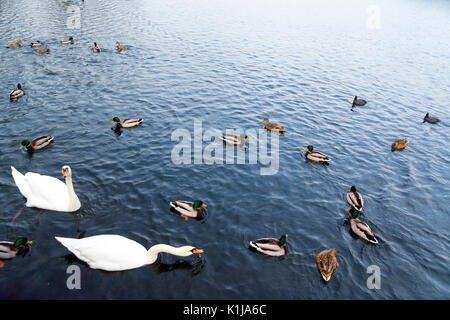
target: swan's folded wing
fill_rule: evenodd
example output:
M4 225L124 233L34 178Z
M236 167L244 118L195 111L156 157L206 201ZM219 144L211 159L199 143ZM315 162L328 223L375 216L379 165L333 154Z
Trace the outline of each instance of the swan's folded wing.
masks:
M28 198L31 193L30 189L26 181L25 176L18 171L12 166L11 165L12 174L14 181L20 192L24 197Z
M27 184L30 191L30 196L26 198L30 201L33 206L35 206L46 209L56 208L69 204L69 199L68 190L66 184L60 180L49 176L42 175L35 173L29 172L25 174L25 180Z

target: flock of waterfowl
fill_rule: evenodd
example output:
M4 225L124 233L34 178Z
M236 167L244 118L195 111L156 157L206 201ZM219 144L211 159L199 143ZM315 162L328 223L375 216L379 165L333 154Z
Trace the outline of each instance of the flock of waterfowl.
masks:
M193 246L183 246L178 248L163 244L154 245L148 250L138 243L119 235L98 235L79 239L54 237L78 258L88 264L91 268L112 271L127 270L154 263L161 252L184 257L204 252ZM68 166L62 166L62 174L65 179L65 183L56 178L29 172L24 175L11 166L13 179L21 194L27 199L26 206L62 212L74 212L80 209L81 204L72 184L72 169ZM374 233L366 223L358 219L364 205L364 201L362 196L353 185L345 197L349 205L346 210L349 214L351 230L362 239L374 244L378 243ZM249 248L269 256L281 256L287 254L288 250L287 241L288 235L284 234L279 239L271 238L263 238L250 241ZM192 201L178 201L169 202L170 207L177 212L187 221L189 217L194 218L199 218L203 216L206 204L199 200ZM337 258L337 249L324 250L318 254L316 264L324 280L328 281L338 265ZM0 241L0 259L10 259L20 255L27 251L28 247L32 242L22 236L14 242ZM20 150L24 147L29 151L38 150L51 145L54 141L54 136L41 136L31 141L22 140ZM315 163L321 163L325 164L331 161L330 157L314 149L313 145L309 145L304 148L305 152L305 158ZM225 144L233 146L244 145L249 138L244 132L240 135L223 134L220 138ZM116 128L130 128L142 125L143 118L127 118L122 120L115 116L110 123L116 123ZM267 117L263 121L265 129L281 134L285 133L285 128L275 123L270 123ZM19 83L16 89L10 92L10 101L16 101L25 94ZM408 144L408 139L400 139L393 142L391 146L392 151L404 149ZM366 101L355 96L351 107L367 105ZM424 118L424 122L437 123L439 119L430 117L428 112ZM21 39L15 43L7 44L8 48L21 46ZM48 44L35 53L49 53ZM61 44L69 44L74 42L75 38L61 40ZM127 46L121 45L117 40L116 44L118 50L127 50ZM38 40L29 45L34 48L42 46ZM100 48L94 43L93 52L101 52ZM0 260L0 268L4 263Z

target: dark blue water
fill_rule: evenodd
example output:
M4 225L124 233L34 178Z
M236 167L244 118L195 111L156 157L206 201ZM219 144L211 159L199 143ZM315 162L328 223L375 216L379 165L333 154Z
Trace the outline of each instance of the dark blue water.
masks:
M68 1L4 0L0 2L0 64L2 68L0 111L0 240L12 240L23 234L33 241L30 254L7 262L0 270L0 298L108 299L450 299L449 270L450 234L449 202L450 154L449 150L450 52L450 1L308 1L104 0ZM279 165L275 174L261 175L264 163L248 164L194 164L194 154L188 164L175 164L171 155L178 142L171 139L173 133L183 128L194 138L194 122L202 122L203 131L237 129L255 132L250 141L258 141L265 117L286 127L286 133L279 137ZM106 233L120 234L149 247L157 243L198 246L206 252L199 257L180 258L163 254L155 265L128 271L110 273L91 269L71 255L53 237L84 237ZM74 215L26 207L16 221L10 222L25 202L9 173L11 164L24 173L30 171L61 178L61 167L66 164L72 167L74 186L83 207ZM353 237L346 219L345 194L354 184L365 198L364 219L377 234L380 242L376 247ZM248 241L263 237L278 237L287 232L289 251L283 258L270 258L248 251ZM206 220L185 220L169 211L169 200L203 200L208 206ZM318 252L337 247L339 266L328 283L324 283L314 264ZM18 150L21 141L45 134L55 135L55 145L31 155ZM144 117L144 126L114 134L109 123L113 117ZM301 149L309 144L333 158L329 166L306 163ZM81 291L66 288L67 269L72 263L81 267ZM371 290L366 286L368 266L377 265L381 272L381 289ZM74 5L80 6L80 29L68 29L67 20ZM17 103L10 103L7 94L20 82L26 93ZM36 55L28 44L36 40L49 44L50 54ZM405 151L391 153L390 144L401 137L411 140ZM443 120L437 126L421 122L426 112ZM354 94L368 101L366 106L350 110ZM6 49L4 45L22 39L23 47ZM130 46L128 51L116 52L115 41ZM73 45L61 45L60 40L72 36L76 39ZM378 24L372 22L373 4L380 14ZM94 40L104 51L98 54L91 52Z

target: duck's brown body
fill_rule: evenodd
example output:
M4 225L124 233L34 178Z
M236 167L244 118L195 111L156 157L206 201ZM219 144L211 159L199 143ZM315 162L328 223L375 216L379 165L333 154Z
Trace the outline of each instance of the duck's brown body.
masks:
M408 139L398 139L393 142L391 146L391 150L392 152L396 150L401 150L405 148L409 143Z
M334 248L335 249L324 250L322 251L318 254L316 264L322 276L325 281L329 281L330 278L333 273L338 266L338 263L336 258L337 252L338 251Z
M274 131L280 133L281 133L285 132L285 128L282 126L275 123L269 123L269 119L267 118L266 118L261 122L265 123L265 129L270 131Z

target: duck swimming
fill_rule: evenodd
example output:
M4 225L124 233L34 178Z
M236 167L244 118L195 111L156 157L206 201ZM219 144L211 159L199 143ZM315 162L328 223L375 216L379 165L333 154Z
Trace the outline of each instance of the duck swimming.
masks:
M71 36L72 37L68 37L70 38L68 39L61 40L61 43L64 44L68 44L73 43L75 39Z
M345 210L350 213L350 218L351 228L354 233L362 239L377 245L378 241L373 232L367 224L354 217L354 215L357 215L357 211L353 208L349 211Z
M137 126L142 125L143 119L141 118L127 118L121 121L118 117L114 117L112 121L111 120L111 124L115 122L117 123L117 126L125 128L129 128Z
M270 131L274 131L279 133L283 133L285 130L286 129L282 126L275 123L269 123L269 119L267 118L263 118L265 119L261 121L264 123L265 123L265 129L269 130Z
M148 250L143 246L135 241L119 235L115 235L103 234L80 239L57 237L54 238L58 241L70 251L79 259L85 262L93 269L99 269L107 271L120 271L138 268L156 262L159 253L165 252L177 256L186 257L195 254L203 253L203 250L190 246L174 247L164 244L158 244L153 246Z
M99 47L98 47L96 42L94 42L94 44L93 51L96 52L100 52L101 51Z
M238 145L243 145L245 144L245 140L250 140L248 136L244 133L243 132L240 136L232 134L224 134L220 137L218 138L225 142L226 144L231 146Z
M302 150L309 150L307 151L306 151L305 156L307 159L312 161L316 163L320 162L325 163L329 162L332 159L319 151L313 151L314 149L312 145L309 145Z
M21 46L21 40L17 40L17 41L16 43L12 43L5 46L8 47L6 48L17 47Z
M34 41L36 42L31 42L30 47L39 47L41 45L40 41Z
M350 190L351 191L347 193L346 197L347 201L350 206L348 209L349 209L352 207L356 209L359 213L361 211L364 205L364 202L362 197L361 194L356 191L356 187L354 186L352 186Z
M35 51L35 53L41 54L46 53L49 51L48 44L46 44L44 48L40 49Z
M25 253L29 250L29 244L32 244L32 241L28 241L28 239L24 237L19 237L21 238L17 238L14 242L2 241L0 241L0 259L12 259ZM3 267L4 263L0 260L0 267Z
M128 46L124 45L120 45L120 42L118 41L116 41L117 49L120 50L124 50L128 49Z
M422 122L436 123L440 122L440 119L434 117L430 117L429 114L430 113L427 113L424 118L424 121Z
M10 100L17 101L19 97L20 97L24 95L24 92L22 88L20 82L17 86L17 89L11 91L10 94Z
M394 152L396 150L401 150L405 148L409 143L408 139L398 139L393 142L391 146L391 151Z
M359 106L363 106L367 103L366 100L356 98L358 97L356 96L355 96L353 101L353 105Z
M183 201L174 201L170 202L171 207L172 207L183 216L187 222L188 218L189 217L198 218L202 217L203 213L203 208L206 208L207 206L206 204L199 200L197 200L193 202Z
M268 256L281 256L287 254L288 248L286 241L288 234L283 234L280 239L270 238L263 238L251 241L250 242L250 248L260 252Z
M330 279L332 275L335 270L339 265L336 258L337 252L338 251L334 248L335 249L324 250L319 253L317 257L316 264L316 265L319 270L321 274L323 279L328 282Z
M50 136L41 136L39 137L34 139L30 142L29 140L23 140L19 149L21 149L25 146L29 151L38 150L50 145L52 145L54 140L54 137Z

